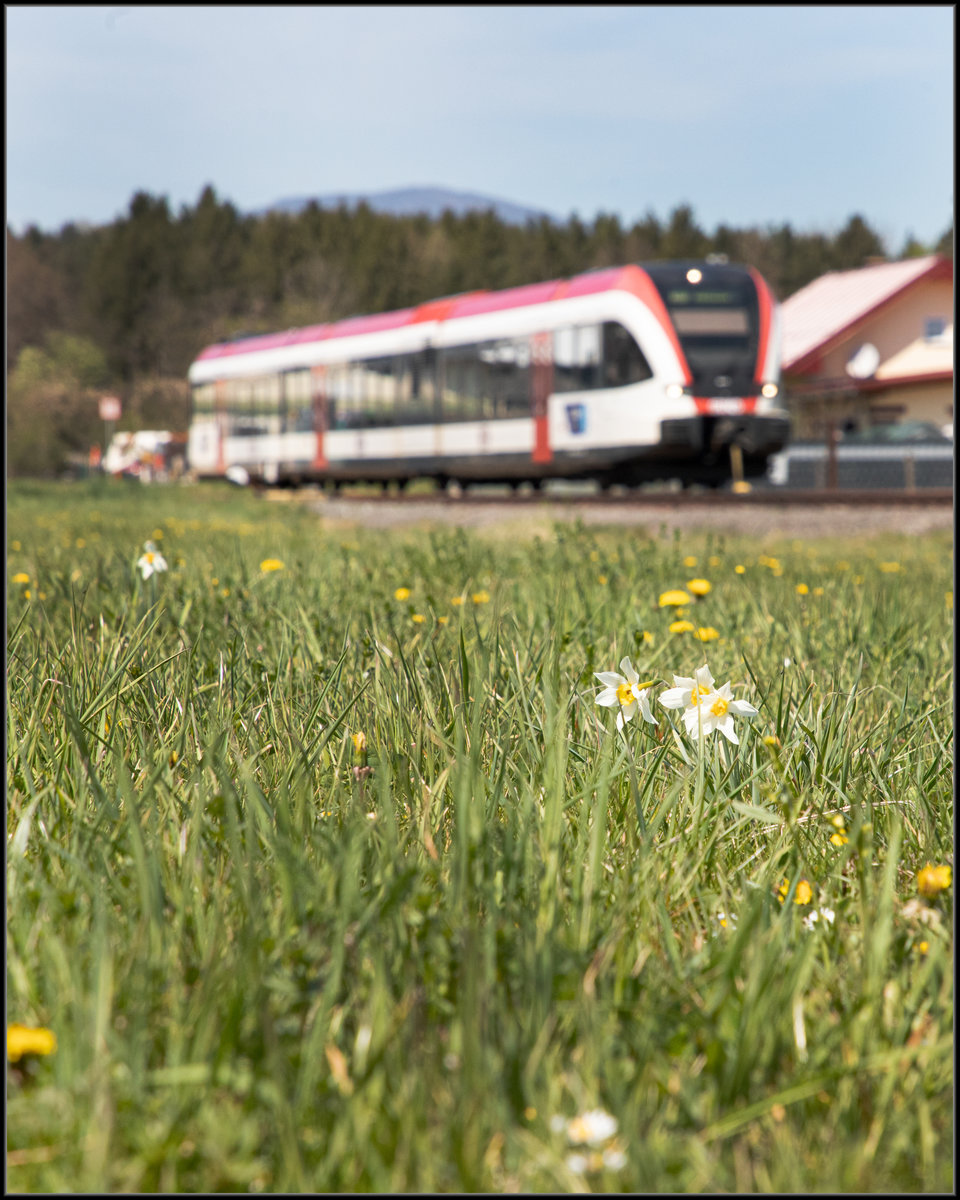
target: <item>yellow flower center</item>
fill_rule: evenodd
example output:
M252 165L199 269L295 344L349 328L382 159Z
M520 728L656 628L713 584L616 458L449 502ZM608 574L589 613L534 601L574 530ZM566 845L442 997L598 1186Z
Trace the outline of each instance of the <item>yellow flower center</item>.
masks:
M713 703L710 710L714 716L721 717L727 713L729 706L729 702L722 697L718 697Z
M625 682L618 685L616 691L618 701L621 706L629 705L634 699L630 683Z

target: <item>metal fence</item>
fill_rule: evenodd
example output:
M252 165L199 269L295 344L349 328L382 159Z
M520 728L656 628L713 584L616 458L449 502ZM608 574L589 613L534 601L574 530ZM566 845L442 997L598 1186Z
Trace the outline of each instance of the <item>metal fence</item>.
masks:
M794 442L771 459L767 478L771 485L794 489L886 489L911 491L932 488L952 488L954 469L953 443L949 441L892 445L846 444L830 438L829 440Z

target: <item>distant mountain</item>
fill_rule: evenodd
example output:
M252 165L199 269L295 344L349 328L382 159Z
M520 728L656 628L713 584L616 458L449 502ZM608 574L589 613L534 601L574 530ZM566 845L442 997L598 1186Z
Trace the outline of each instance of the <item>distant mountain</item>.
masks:
M269 212L300 213L313 201L321 208L336 208L342 204L351 209L364 200L372 211L400 216L423 213L432 218L440 217L446 209L459 216L471 211L485 211L491 209L504 223L521 224L544 217L554 221L558 220L553 214L492 197L433 186L413 186L372 193L344 193L281 199L258 211L255 215L263 215Z

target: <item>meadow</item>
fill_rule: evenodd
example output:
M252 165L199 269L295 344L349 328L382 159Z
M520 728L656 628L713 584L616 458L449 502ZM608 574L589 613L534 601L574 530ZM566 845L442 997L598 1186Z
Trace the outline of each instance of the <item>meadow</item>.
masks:
M951 534L772 543L560 524L545 532L491 536L454 529L336 529L304 508L217 486L155 487L91 480L73 484L9 483L7 526L7 1185L12 1191L621 1192L953 1192L953 638ZM737 702L700 727L660 699L704 666ZM600 672L621 674L620 704L603 705ZM167 568L144 576L138 566L149 540Z

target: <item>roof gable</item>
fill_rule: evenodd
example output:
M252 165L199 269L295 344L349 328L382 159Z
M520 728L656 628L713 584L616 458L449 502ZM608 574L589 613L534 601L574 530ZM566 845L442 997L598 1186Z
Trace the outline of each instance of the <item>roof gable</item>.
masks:
M782 368L784 372L799 371L809 364L809 360L840 340L842 336L899 295L923 279L948 274L952 278L952 262L935 255L898 261L842 272L831 272L818 278L784 301L781 307L782 333Z

